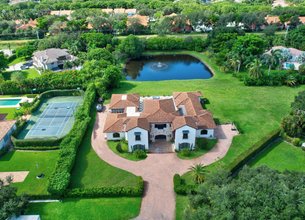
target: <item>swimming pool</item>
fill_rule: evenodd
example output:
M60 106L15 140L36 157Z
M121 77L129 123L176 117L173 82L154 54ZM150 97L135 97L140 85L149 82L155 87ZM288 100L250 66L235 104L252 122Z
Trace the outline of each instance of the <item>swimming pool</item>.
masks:
M11 99L7 98L9 99L0 99L0 107L6 107L15 106L19 104L19 102L23 99L19 98Z

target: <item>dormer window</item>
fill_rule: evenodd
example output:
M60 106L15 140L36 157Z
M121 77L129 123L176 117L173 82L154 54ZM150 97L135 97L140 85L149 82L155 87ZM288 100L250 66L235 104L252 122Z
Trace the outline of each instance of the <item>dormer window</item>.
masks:
M189 131L188 130L184 130L182 131L183 135L183 139L188 139Z

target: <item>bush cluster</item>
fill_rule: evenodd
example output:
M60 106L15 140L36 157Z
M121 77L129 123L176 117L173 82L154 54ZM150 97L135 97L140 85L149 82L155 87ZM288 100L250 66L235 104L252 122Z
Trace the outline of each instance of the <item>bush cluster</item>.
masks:
M75 121L73 127L69 133L62 141L60 145L60 150L59 157L54 170L48 184L48 191L52 194L62 196L65 192L68 186L70 181L71 175L70 173L74 165L77 150L81 143L88 126L91 119L90 114L91 107L94 102L96 94L94 85L90 84L85 92L83 105L79 107L75 115Z
M145 159L147 156L146 152L144 151L146 150L137 149L132 153L137 157L135 158L141 159Z
M206 47L207 46L206 41L204 38L200 37L189 37L185 38L173 37L152 37L154 38L149 38L145 40L145 49L148 50L160 50L164 51L169 50L169 51L174 50L190 50L199 52L203 51Z
M179 174L175 174L173 179L174 185L174 191L178 194L183 195L187 195L189 193L193 192L195 190L195 186L193 185L187 185L184 180L183 180Z
M294 71L276 71L269 75L264 75L260 78L255 78L247 76L244 79L244 84L247 86L279 86L286 85L291 86L305 84L305 75L300 74Z

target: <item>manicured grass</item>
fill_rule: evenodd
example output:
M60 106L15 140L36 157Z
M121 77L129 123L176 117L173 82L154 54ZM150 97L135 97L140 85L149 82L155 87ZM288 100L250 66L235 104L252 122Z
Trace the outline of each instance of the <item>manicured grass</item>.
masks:
M189 205L189 201L188 196L186 196L176 195L176 220L183 220L184 218L184 212L187 206Z
M116 147L119 142L117 141L108 141L107 143L109 147L113 152L122 157L126 159L136 161L142 160L144 159L140 159L136 157L133 153L129 153L128 150L128 146L126 142L122 141L121 140L121 145L124 152L119 152Z
M13 60L13 61L8 64L8 66L14 65L18 63L25 62L26 60L26 58L24 57L19 57Z
M294 146L286 142L282 141L279 141L281 142L276 143L271 147L267 150L260 154L249 166L256 167L264 165L265 165L273 169L275 169L281 171L287 170L305 172L305 152L299 147Z
M196 146L195 150L191 151L190 154L191 155L186 156L181 153L181 151L177 153L177 156L181 159L193 159L199 157L208 152L214 147L217 142L217 140L215 139L204 139L198 138L196 141Z
M31 151L12 151L0 157L0 172L21 171L30 171L24 182L12 184L17 187L18 191L17 190L18 194L23 194L23 193L27 194L36 195L48 195L47 188L48 178L49 178L54 169L58 154L58 151L37 152ZM46 176L42 179L37 179L36 176L42 173Z
M7 114L6 118L7 120L14 119L14 114L16 110L15 108L0 108L0 114Z
M26 43L30 41L34 41L30 39L29 40L25 39L27 40L0 40L0 49L9 49L7 48L16 49L18 47L20 47L24 45Z
M72 176L70 186L70 188L81 187L88 188L106 186L136 186L137 181L134 175L128 172L114 167L105 162L97 156L91 145L91 137L93 129L96 116L95 110L92 110L91 117L92 115L92 120L81 145L79 149L75 160L76 162L72 172Z
M100 198L96 199L68 199L61 202L47 203L31 203L25 214L39 214L42 220L59 220L63 219L68 220L91 219L114 220L118 220L131 219L135 217L139 214L141 202L141 198Z
M209 166L208 169L213 170L219 167L225 167L234 161L234 159L270 132L278 128L280 124L282 117L289 112L291 103L298 92L304 90L305 86L301 86L293 88L284 86L278 87L248 87L230 74L226 74L220 71L217 65L205 54L194 52L180 51L175 54L189 54L197 57L204 61L213 70L215 74L212 78L204 80L181 80L146 82L141 82L125 81L121 82L120 88L116 89L113 93L138 93L141 95L170 95L175 91L201 91L204 97L208 98L210 104L206 105L207 109L213 113L214 117L222 123L227 122L234 122L240 130L242 134L234 138L233 142L226 156L220 161Z
M35 78L40 76L40 75L36 69L34 68L30 68L30 69L18 71L11 71L2 73L3 76L5 80L11 80L11 76L16 72L21 72L26 76L24 77L28 79L31 78Z

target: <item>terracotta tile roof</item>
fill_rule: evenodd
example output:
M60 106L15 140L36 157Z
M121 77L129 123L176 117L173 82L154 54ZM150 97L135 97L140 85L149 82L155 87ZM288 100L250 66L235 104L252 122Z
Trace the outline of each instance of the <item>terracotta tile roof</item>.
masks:
M172 125L172 129L175 130L186 125L195 129L197 129L196 119L194 117L190 116L177 116L179 117L175 117L175 119L173 121Z
M268 51L265 53L270 55L271 53L271 51L280 50L286 49L290 51L288 52L290 52L292 56L299 56L305 52L294 48L287 48L283 46L275 46L273 47Z
M108 113L104 126L104 132L108 133L115 132L123 132L124 130L124 123L126 119L126 114L122 114Z
M110 101L109 108L112 109L126 109L126 107L139 107L139 100L140 98L138 94L113 94L111 98L111 103Z
M34 20L30 19L26 24L25 22L20 20L16 20L15 22L17 26L16 29L19 30L25 30L29 28L36 28L38 23L36 19Z
M0 142L3 139L8 132L14 125L16 121L14 120L2 120L4 121L0 121Z
M109 14L113 13L113 9L109 8L105 8L107 9L102 9L101 8L102 12Z
M126 120L126 129L124 130L128 131L134 128L138 127L143 129L149 131L150 127L150 125L147 119L146 118L132 117Z
M216 127L216 125L213 119L213 117L211 113L209 111L205 110L203 110L205 111L201 114L197 116L196 117L197 122L196 123L198 128L201 129L215 129Z
M143 110L142 114L144 118L145 116L149 122L172 122L175 117L178 113L176 109L174 104L173 99L155 99L157 100L151 99L145 99L143 102Z
M149 18L148 16L134 15L127 18L127 26L130 26L131 22L133 19L137 19L138 23L145 27L147 27L149 22Z
M299 19L302 24L304 24L305 22L305 17L304 16L300 16Z
M196 115L200 114L203 109L199 100L199 99L202 95L201 92L177 92L173 94L175 104L177 107L182 106L184 106L186 110L186 114L189 115Z
M265 20L268 24L272 24L281 23L280 18L279 20L279 16L267 16L266 15Z

